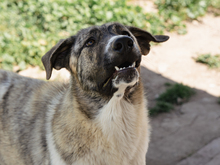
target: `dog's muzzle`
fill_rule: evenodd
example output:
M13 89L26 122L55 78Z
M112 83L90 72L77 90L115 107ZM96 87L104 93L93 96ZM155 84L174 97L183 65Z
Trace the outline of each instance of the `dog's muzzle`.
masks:
M141 54L139 54L134 50L138 47L136 47L134 41L131 37L122 35L118 36L116 36L112 39L111 43L111 47L110 49L112 53L111 57L112 57L113 62L115 71L112 75L104 85L104 87L109 83L113 81L113 86L117 88L119 84L123 83L125 84L129 84L134 82L136 83L139 79L139 73L137 69L137 68L140 64L141 58Z

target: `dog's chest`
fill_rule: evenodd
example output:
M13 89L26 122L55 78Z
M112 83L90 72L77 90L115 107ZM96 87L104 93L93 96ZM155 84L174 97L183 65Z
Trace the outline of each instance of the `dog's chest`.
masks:
M127 142L131 140L132 141L135 136L134 137L136 126L137 118L137 114L135 106L122 98L123 99L118 99L117 97L113 97L108 103L107 105L106 105L101 109L99 114L97 118L97 122L101 128L104 135L108 136L108 140L118 142L118 141L122 141Z
M70 154L73 164L81 165L90 164L98 165L109 164L121 165L125 164L129 164L129 161L134 158L135 153L137 152L138 146L141 136L140 137L141 132L139 127L143 124L142 121L143 115L140 115L141 105L134 105L128 101L121 97L118 97L118 92L109 101L106 105L99 109L99 113L93 121L88 122L84 119L82 123L80 115L74 118L78 120L73 123L79 123L72 129L72 124L63 124L71 128L71 129L66 132L78 132L77 136L73 136L69 141L65 134L64 134L59 138L64 140L69 146L64 147L65 150L72 146L74 150L74 154L72 154L72 150L68 151ZM59 155L63 155L67 151L58 151ZM59 147L61 143L57 141ZM67 117L65 121L69 121ZM57 132L56 135L60 135ZM54 151L57 149L53 149Z
M105 145L101 145L96 148L98 148L97 152L89 156L95 157L97 158L91 158L98 161L94 164L128 164L130 158L132 159L137 149L137 144L139 139L138 132L138 117L135 106L127 101L123 99L118 99L117 97L113 97L100 111L100 112L96 119L97 124L101 129L104 136L100 139L100 143L102 143L102 139L105 139L105 143L107 141L108 145L107 149ZM114 160L116 162L111 162Z

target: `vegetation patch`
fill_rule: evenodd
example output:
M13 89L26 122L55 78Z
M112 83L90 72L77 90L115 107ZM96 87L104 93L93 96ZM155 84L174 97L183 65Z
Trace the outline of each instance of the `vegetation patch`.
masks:
M209 12L214 14L216 16L220 16L220 0L212 0L207 2L211 3L210 4L208 10Z
M93 25L100 25L107 22L119 22L126 25L132 25L141 28L146 28L147 19L141 7L126 4L126 0L122 0L118 1L114 0L70 0L66 1L58 0L9 0L1 0L0 7L0 18L1 22L0 27L0 68L12 70L13 65L18 65L21 70L26 68L27 64L35 66L37 65L42 67L41 58L46 52L62 38L65 38L76 33L80 29ZM148 17L152 17L150 14Z
M185 85L176 83L177 84L175 84L170 87L163 93L159 96L157 100L160 101L167 102L173 104L181 104L183 102L187 101L194 93L194 91L189 87Z
M220 55L202 54L204 55L199 55L196 59L195 57L196 62L202 63L208 65L210 69L211 68L220 68Z
M159 10L159 14L162 18L163 16L163 21L165 25L167 30L172 31L176 31L180 34L184 34L188 31L186 31L186 26L185 21L197 20L199 17L203 16L207 13L208 9L214 13L214 14L218 15L220 7L220 0L212 0L214 1L206 0L160 0L156 0L155 4Z
M163 34L164 30L173 31L177 31L181 34L186 34L186 25L183 21L197 19L206 13L209 7L213 13L220 10L220 0L156 0L155 3L158 9L159 13L144 13L142 7L133 5L128 5L126 0L73 0L64 1L60 0L0 0L0 7L0 68L11 70L14 65L18 65L21 71L29 65L35 66L37 65L42 68L41 57L62 38L65 38L76 33L80 29L93 25L100 25L107 22L119 22L125 25L130 25L145 29L154 34Z
M161 101L157 101L155 106L152 108L150 108L149 113L150 116L154 116L160 113L161 113L169 112L174 108L173 105L167 102Z
M178 105L183 103L189 100L190 97L194 94L195 94L195 91L191 88L185 85L176 83L176 84L171 85L167 83L164 84L169 87L167 89L167 90L158 97L157 100L155 107L151 108L149 114L152 116L154 116L160 113L168 112L174 108L174 105Z

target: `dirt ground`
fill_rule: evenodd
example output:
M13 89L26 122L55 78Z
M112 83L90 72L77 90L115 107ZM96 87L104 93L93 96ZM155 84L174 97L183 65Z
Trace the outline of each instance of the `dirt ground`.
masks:
M188 33L185 35L179 35L175 33L165 33L170 36L170 40L164 43L152 47L149 55L143 57L142 66L142 78L149 103L149 107L153 105L157 96L165 90L164 82L178 83L182 83L195 89L196 93L188 102L180 106L176 107L176 110L166 114L162 114L151 119L152 131L150 147L147 156L147 165L220 165L220 146L215 144L220 144L220 106L217 102L217 99L220 95L220 70L209 69L207 66L195 62L193 58L201 54L210 53L214 55L220 53L220 17L215 17L209 14L202 18L200 22L196 21L187 24ZM36 67L19 72L22 75L36 78L45 79L45 72ZM55 71L52 76L52 80L57 79L68 79L69 75L64 69L59 72Z

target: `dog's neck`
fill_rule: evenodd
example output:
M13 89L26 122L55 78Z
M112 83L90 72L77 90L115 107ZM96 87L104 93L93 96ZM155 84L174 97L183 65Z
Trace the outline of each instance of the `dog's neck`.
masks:
M122 82L120 85L115 85L115 91L117 91L113 93L113 95L108 96L97 93L99 92L93 91L85 91L80 85L77 81L75 77L72 77L70 81L70 84L69 91L67 94L67 95L71 95L66 98L73 100L86 116L91 119L94 119L97 115L102 107L104 107L108 102L114 98L116 98L119 100L125 99L127 101L133 103L134 101L133 97L132 96L137 92L136 89L139 89L140 84L133 88L130 87L135 84L134 83L128 84Z
M78 109L82 110L82 114L83 112L85 114L87 118L93 119L97 114L99 109L103 107L109 100L109 98L108 97L104 97L98 93L93 91L87 91L83 89L77 81L75 77L72 77L70 81L69 93L67 94L71 96L67 98L70 98L72 102L74 99L75 104L77 104ZM77 105L72 105L75 106Z
M93 147L99 147L97 146L92 146L95 144L103 143L105 147L110 147L114 150L118 150L120 154L121 153L125 153L128 157L132 157L132 152L130 151L135 151L133 147L137 144L130 145L138 140L134 140L137 136L139 130L136 129L138 122L138 116L143 116L139 111L144 107L143 101L141 83L136 86L135 89L129 97L122 96L123 92L127 89L125 84L119 87L118 91L114 93L113 97L109 100L105 98L96 97L91 95L85 95L83 91L76 89L81 89L77 86L77 82L72 86L70 85L68 91L63 99L63 103L53 116L51 129L53 133L57 135L54 142L60 153L66 153L65 155L61 154L64 160L68 159L71 162L75 161L73 155L73 150L78 150L77 145L82 152L82 156L85 154L91 154L88 148ZM82 146L78 146L78 144L87 144L87 147ZM88 135L82 135L79 133L83 133L88 131ZM71 133L66 135L64 129ZM105 151L105 148L100 148L100 151ZM77 134L77 136L71 136L71 134ZM85 139L81 139L81 137L88 137ZM77 95L72 95L73 93L77 93ZM90 118L88 121L88 116ZM94 153L95 155L98 153Z

